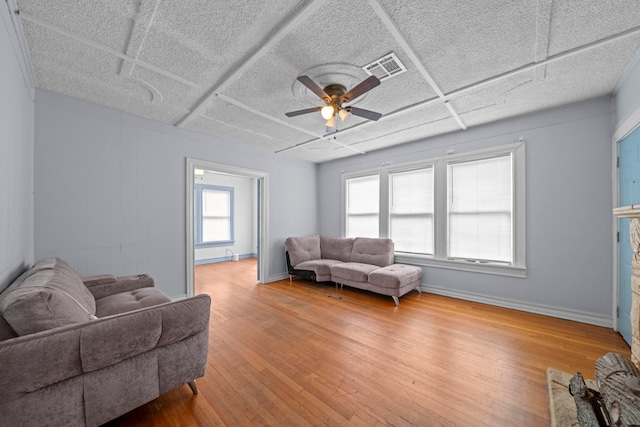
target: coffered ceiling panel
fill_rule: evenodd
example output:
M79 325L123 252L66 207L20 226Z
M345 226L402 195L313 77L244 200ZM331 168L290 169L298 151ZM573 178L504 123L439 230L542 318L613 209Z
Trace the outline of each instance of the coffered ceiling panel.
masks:
M536 40L536 2L528 0L504 1L487 0L479 1L467 1L462 4L445 0L432 1L398 2L387 0L382 3L413 49L417 52L426 69L445 93L456 89L517 68L532 61Z
M636 0L506 0L414 1L370 0L207 1L172 2L159 0L85 1L7 0L19 14L38 86L175 125L205 132L234 142L318 163L388 147L517 115L612 93L616 84L640 48L640 9ZM296 78L306 74L322 88L339 83L348 91L369 76L362 67L391 53L397 55L385 71L400 70L403 65L407 70L388 76L380 66L375 70L382 83L342 107L354 106L383 114L377 123L355 115L343 122L337 118L338 134L326 133L325 121L317 111L289 118L287 112L323 106L324 101Z
M545 0L551 2L551 18L549 28L549 57L599 40L637 28L640 22L640 6L638 2L619 0L597 1L591 0L587 1L575 0Z

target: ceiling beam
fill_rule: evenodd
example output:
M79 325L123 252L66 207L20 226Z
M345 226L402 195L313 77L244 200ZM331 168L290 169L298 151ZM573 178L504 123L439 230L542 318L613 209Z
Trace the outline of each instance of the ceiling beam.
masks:
M250 67L254 64L266 53L270 50L302 22L319 9L327 0L311 0L297 13L288 21L284 24L278 23L276 32L264 42L260 44L259 48L254 51L231 69L232 71L223 76L222 79L211 88L206 96L195 105L191 112L176 123L178 127L183 126L185 122L200 114L201 112L216 95L236 80Z
M125 53L129 56L138 59L144 43L154 21L160 1L161 0L143 0L140 4L139 8L133 20L134 21L132 30L126 46ZM132 76L135 65L135 63L123 61L120 70L120 75Z
M0 6L0 21L4 22L10 41L14 48L23 79L26 87L29 92L32 102L35 98L35 90L37 83L31 59L29 53L28 45L25 37L25 33L19 16L19 10L17 4L17 0L7 0L4 5Z
M377 0L369 0L370 5L387 28L391 33L394 38L399 44L422 75L443 102L462 129L467 129L466 125L464 124L455 110L451 105L447 103L447 99L445 95L430 75L424 66L416 53L409 44L391 18L379 3Z

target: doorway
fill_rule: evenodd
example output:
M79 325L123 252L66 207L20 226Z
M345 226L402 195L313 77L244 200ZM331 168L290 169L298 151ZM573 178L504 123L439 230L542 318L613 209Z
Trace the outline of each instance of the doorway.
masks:
M618 178L619 206L627 206L640 203L640 128L638 128L618 143L618 155L619 161ZM632 340L630 315L631 311L631 289L630 285L631 275L632 252L629 231L630 218L619 218L618 255L618 329L625 340L631 345Z
M186 192L187 196L186 209L187 237L186 241L187 265L187 296L195 295L195 287L194 272L196 261L196 211L195 207L196 197L196 180L195 176L196 171L209 171L222 176L245 178L254 182L256 210L253 219L256 231L255 236L256 240L257 276L258 283L264 283L266 277L266 268L269 259L268 246L265 242L268 242L267 210L268 202L268 176L266 172L242 168L195 159L187 158L186 177ZM237 258L233 253L233 259Z

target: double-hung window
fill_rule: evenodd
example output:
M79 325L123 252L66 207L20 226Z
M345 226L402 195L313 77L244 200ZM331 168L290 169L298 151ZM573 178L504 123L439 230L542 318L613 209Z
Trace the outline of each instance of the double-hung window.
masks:
M483 262L512 263L513 259L513 220L512 161L511 154L477 160L448 163L447 203L448 213L448 252L450 258Z
M389 236L393 239L396 252L401 252L421 254L434 254L434 220L433 201L434 197L433 176L433 167L429 166L412 170L389 172Z
M346 231L345 235L348 237L379 237L379 174L351 178L346 181Z
M201 184L196 184L195 189L195 203L196 207L195 212L196 219L195 224L195 241L198 246L220 246L232 244L234 239L233 224L233 213L234 189L230 187L226 187Z
M385 165L381 168L343 176L345 201L344 220L344 235L348 237L388 237L394 240L396 261L415 264L522 277L526 276L524 204L525 199L524 168L524 142L394 166Z

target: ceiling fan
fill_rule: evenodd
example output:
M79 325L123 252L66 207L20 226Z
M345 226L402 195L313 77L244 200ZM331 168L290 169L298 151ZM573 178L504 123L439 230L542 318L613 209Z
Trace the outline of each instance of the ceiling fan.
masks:
M284 113L288 117L292 117L310 113L320 111L322 116L326 121L326 132L331 133L337 131L336 119L337 114L343 122L349 118L351 114L377 121L383 114L356 107L342 105L350 102L379 85L380 81L377 77L372 75L348 91L342 84L330 84L323 89L308 76L304 75L296 79L319 97L327 104L323 107L316 107Z

